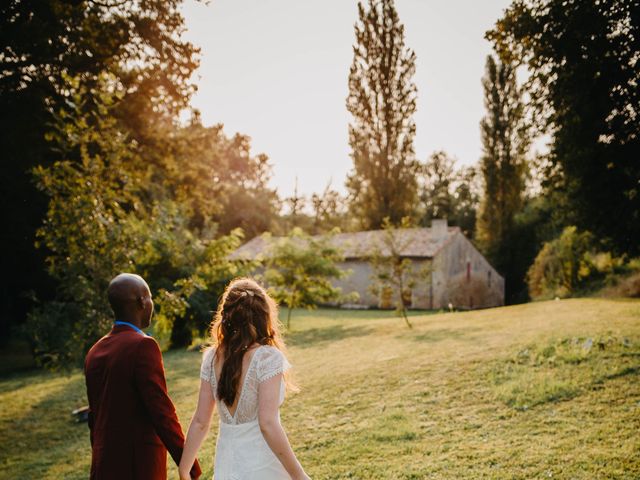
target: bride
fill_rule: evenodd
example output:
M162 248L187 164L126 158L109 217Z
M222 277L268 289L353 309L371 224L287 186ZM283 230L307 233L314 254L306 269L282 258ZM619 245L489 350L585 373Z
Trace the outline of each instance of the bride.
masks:
M217 440L214 473L215 480L309 480L296 457L280 422L279 407L284 400L285 382L284 373L291 367L284 354L284 345L278 330L276 302L253 280L244 278L234 280L228 285L220 301L211 330L215 345L204 352L200 374L201 380L198 404L189 428L179 468L180 480L187 480L198 450L208 432L214 406L217 402L220 421L219 435Z

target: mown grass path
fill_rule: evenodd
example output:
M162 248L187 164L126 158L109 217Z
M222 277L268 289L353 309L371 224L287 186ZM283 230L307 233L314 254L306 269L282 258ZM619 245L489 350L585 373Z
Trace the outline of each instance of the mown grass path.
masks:
M639 479L640 471L640 301L594 299L543 302L467 313L419 314L412 317L415 328L409 331L400 319L387 312L321 310L294 313L288 344L300 393L290 396L282 408L282 419L297 453L313 479ZM74 424L68 412L85 403L83 378L79 372L66 376L37 372L0 379L0 478L87 479L90 453L86 424ZM169 389L186 428L197 399L199 354L190 352L170 352L165 355ZM211 478L216 430L214 426L200 455L205 472L204 478ZM175 467L170 466L170 478L177 478Z

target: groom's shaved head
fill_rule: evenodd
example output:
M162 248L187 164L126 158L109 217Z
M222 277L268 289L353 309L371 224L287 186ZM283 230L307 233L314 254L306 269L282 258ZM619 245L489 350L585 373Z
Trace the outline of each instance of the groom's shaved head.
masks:
M126 317L132 312L140 301L150 295L149 287L143 278L135 274L123 273L116 276L110 283L107 292L109 302L116 318Z

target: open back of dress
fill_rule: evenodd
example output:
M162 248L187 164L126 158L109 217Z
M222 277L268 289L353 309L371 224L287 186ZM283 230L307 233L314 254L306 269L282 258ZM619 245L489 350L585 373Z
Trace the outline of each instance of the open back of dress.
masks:
M284 355L277 348L270 346L259 346L255 350L241 381L237 406L232 416L224 402L220 400L217 394L217 380L214 366L215 356L215 349L208 349L203 356L200 378L210 383L218 409L220 420L220 429L216 447L215 470L215 480L285 480L290 478L277 458L270 449L261 433L258 422L258 388L260 383L284 372L291 367ZM284 401L285 389L284 381L280 382L280 405Z

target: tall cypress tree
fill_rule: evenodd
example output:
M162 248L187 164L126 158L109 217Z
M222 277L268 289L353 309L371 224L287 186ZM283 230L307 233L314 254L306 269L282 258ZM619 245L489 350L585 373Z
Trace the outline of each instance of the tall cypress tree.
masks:
M514 251L511 247L515 216L523 207L527 166L526 157L530 144L521 92L517 84L515 69L511 65L497 62L490 54L486 62L486 72L482 81L485 99L486 115L481 122L481 135L483 146L483 152L480 162L480 169L484 185L484 190L476 225L476 237L481 248L498 270L509 278L509 267L512 263Z
M404 28L399 19L393 0L369 0L367 9L360 1L358 5L359 19L355 26L356 41L353 47L354 54L349 76L349 94L347 100L347 108L353 118L349 126L349 140L352 151L353 169L346 180L353 208L365 228L380 228L386 216L396 225L404 216L413 216L417 200L416 176L419 164L415 159L413 142L416 127L412 117L416 109L417 89L412 79L415 72L415 53L405 46Z

